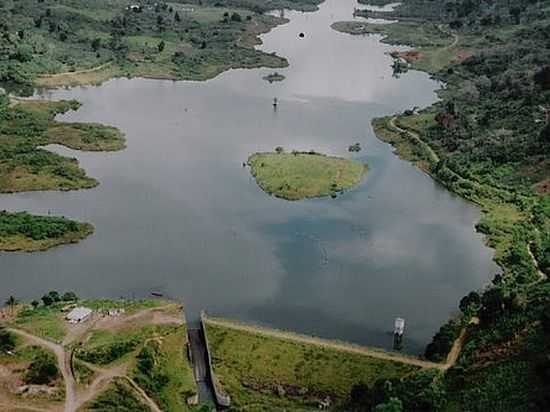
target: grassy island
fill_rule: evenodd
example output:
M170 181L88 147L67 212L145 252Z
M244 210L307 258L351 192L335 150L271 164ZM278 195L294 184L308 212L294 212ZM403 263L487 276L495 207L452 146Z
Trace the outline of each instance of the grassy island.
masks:
M48 190L73 190L97 187L98 181L86 175L76 159L62 156L41 147L50 144L60 144L75 150L98 151L109 151L120 150L125 147L125 139L123 133L114 127L92 123L72 123L55 121L55 115L80 108L78 101L43 101L14 99L1 93L0 98L0 193ZM79 223L62 218L35 216L24 213L4 213L0 213L0 250L9 251L34 251L45 250L58 245L77 242L93 232L92 225Z
M367 169L365 165L357 161L324 155L313 152L299 152L285 153L279 148L273 153L255 153L248 160L252 173L260 187L266 192L287 200L298 200L317 197L332 196L351 188L360 182Z
M54 101L10 100L6 95L0 95L0 193L45 190L71 190L94 187L99 183L89 176L80 168L76 159L67 158L40 148L48 144L59 144L74 149L92 151L106 151L121 150L126 146L123 133L114 127L97 124L59 122L55 120L55 115L80 108L78 101Z
M93 226L89 224L76 222L62 217L36 216L24 212L14 213L5 212L0 212L0 251L24 251L29 252L45 250L62 244L75 243L93 233Z

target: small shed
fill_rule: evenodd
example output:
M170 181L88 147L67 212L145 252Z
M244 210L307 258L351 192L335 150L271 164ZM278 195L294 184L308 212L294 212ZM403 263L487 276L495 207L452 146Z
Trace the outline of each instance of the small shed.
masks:
M402 336L404 332L405 322L406 321L402 318L399 317L395 319L394 328L394 335Z
M92 310L88 308L84 307L77 307L67 314L66 319L71 323L79 323L84 322L90 318L92 313Z

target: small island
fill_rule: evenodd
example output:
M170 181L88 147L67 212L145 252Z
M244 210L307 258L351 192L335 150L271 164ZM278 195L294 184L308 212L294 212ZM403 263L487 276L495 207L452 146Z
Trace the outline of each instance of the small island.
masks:
M312 151L308 152L297 152L285 153L282 147L277 147L275 152L257 153L250 156L247 163L251 168L251 172L258 184L264 191L277 197L291 201L328 196L335 197L340 193L357 185L368 170L366 165L357 161L320 154Z
M263 77L263 80L265 80L269 82L270 83L283 81L286 77L283 75L277 72L274 72Z
M75 243L95 232L93 226L87 223L81 223L67 219L63 217L43 216L32 215L25 212L12 213L4 211L0 211L0 251L4 251L13 252L17 251L28 252L43 251L56 246L64 244Z

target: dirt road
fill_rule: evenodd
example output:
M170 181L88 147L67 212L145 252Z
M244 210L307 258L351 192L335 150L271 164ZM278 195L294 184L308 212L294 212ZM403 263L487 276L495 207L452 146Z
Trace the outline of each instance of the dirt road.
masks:
M65 405L64 412L74 412L76 409L76 383L74 377L71 372L69 362L68 355L62 346L52 342L33 335L20 329L8 328L9 331L22 337L36 345L47 349L53 352L57 358L58 364L64 380L65 386Z
M294 334L294 333L254 326L245 325L221 319L207 318L205 323L259 335L296 342L315 345L340 351L368 356L373 358L397 362L420 367L421 368L428 368L445 370L451 367L446 364L437 363L423 360L409 356L369 348L351 344L342 343L304 335Z

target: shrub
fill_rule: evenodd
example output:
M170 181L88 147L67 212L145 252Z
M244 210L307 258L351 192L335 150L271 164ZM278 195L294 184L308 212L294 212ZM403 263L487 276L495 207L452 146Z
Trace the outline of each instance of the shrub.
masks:
M2 328L0 328L0 353L6 353L14 350L16 345L15 338L13 334Z
M24 381L29 384L47 385L59 377L59 370L57 365L57 361L54 355L49 352L41 351L35 356L28 369L24 377Z

